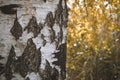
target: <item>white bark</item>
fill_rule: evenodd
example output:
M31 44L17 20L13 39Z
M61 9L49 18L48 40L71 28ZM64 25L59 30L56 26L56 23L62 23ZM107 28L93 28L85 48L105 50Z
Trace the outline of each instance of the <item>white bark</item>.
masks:
M64 0L47 0L44 2L45 0L30 0L26 1L22 0L21 1L17 0L1 0L0 5L2 6L10 4L19 4L22 6L17 8L17 18L16 15L11 15L0 13L0 55L5 58L0 60L0 63L4 64L4 67L0 76L0 80L65 80L65 75L66 71L65 67L66 57L66 48L65 43L66 43L67 23L67 16L66 1ZM27 66L25 65L28 64ZM13 76L15 77L10 77Z

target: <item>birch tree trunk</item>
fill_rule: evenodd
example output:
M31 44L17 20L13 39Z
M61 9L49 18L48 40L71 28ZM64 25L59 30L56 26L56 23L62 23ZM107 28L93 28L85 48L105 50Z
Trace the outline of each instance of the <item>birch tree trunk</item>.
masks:
M15 0L1 0L0 3L0 11L1 9L0 18L0 80L65 80L66 78L66 44L67 18L68 14L67 13L66 0ZM18 4L17 5L17 6L14 5Z

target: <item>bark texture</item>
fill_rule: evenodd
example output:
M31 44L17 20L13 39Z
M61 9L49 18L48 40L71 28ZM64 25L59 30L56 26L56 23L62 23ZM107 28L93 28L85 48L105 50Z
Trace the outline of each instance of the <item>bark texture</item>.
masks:
M0 53L0 80L65 80L66 78L66 43L67 23L68 16L67 11L66 0L34 0L26 1L22 0L18 2L17 0L13 0L7 1L9 0L2 0L0 3L1 4L0 9L1 10L0 17L1 17L0 22ZM9 9L8 12L5 10Z

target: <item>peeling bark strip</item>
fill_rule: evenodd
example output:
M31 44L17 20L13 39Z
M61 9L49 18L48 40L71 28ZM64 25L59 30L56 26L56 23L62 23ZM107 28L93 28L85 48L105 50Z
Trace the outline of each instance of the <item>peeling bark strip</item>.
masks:
M66 41L67 21L68 14L67 13L66 0L33 0L27 1L29 5L25 5L21 3L23 3L23 0L21 0L19 4L24 5L21 8L17 9L17 15L13 23L15 24L10 26L12 26L13 27L9 27L10 32L7 32L7 36L10 36L10 37L5 38L5 41L7 42L2 41L7 45L5 45L5 49L11 51L5 52L4 50L4 54L8 54L10 55L6 56L7 60L5 63L5 68L3 67L4 70L1 72L0 73L0 79L5 80L65 80L66 78ZM23 16L30 16L29 19L27 19L27 24L25 21L26 18L28 18ZM23 45L24 43L24 48L18 45ZM6 47L9 45L14 45L11 47ZM14 38L16 39L11 38L11 36L16 37ZM24 12L24 10L28 10L29 11ZM36 10L33 10L33 8L36 8ZM4 66L0 64L0 68L2 66ZM3 78L1 78L1 77L5 77L5 79ZM26 13L26 12L30 12L31 13ZM25 23L26 23L26 25L24 24ZM32 7L31 5L32 3ZM1 39L1 35L0 37Z

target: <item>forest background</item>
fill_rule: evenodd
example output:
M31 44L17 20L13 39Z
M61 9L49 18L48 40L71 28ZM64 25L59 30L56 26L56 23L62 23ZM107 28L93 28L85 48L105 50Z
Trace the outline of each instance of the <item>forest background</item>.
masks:
M67 75L68 79L66 80L120 80L120 35L120 1L118 0L70 0L68 1L69 15L68 27L67 42Z

